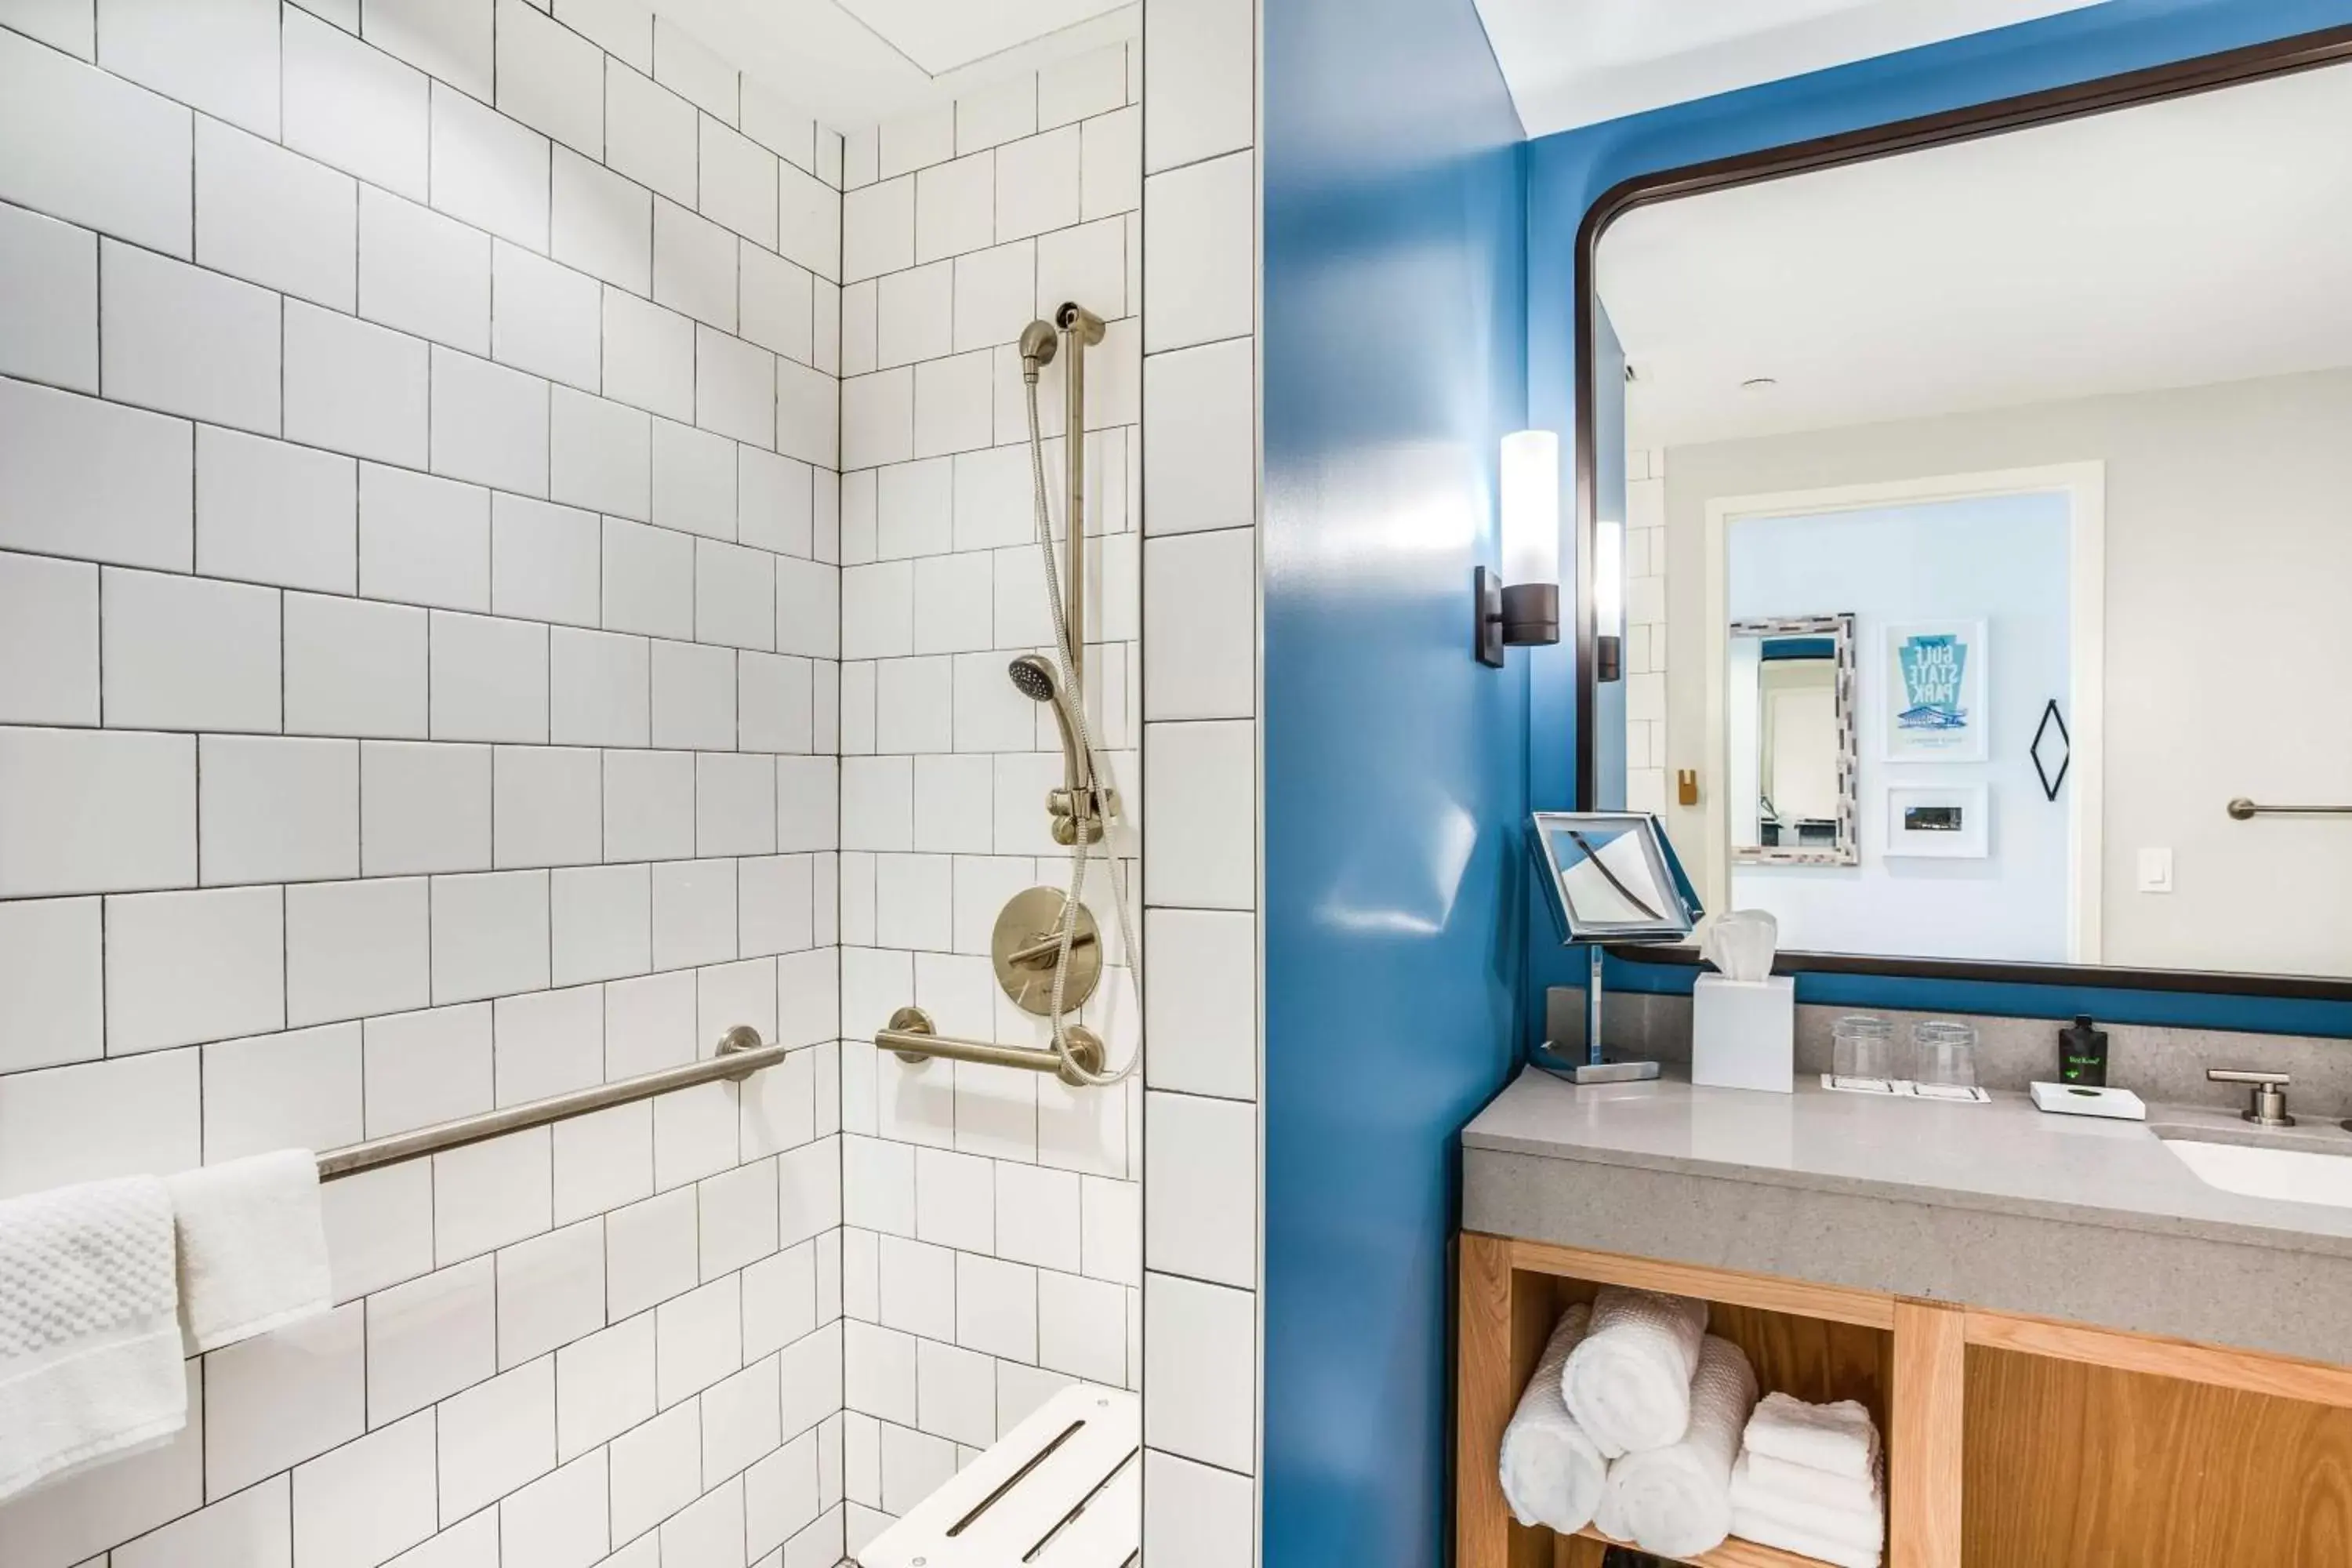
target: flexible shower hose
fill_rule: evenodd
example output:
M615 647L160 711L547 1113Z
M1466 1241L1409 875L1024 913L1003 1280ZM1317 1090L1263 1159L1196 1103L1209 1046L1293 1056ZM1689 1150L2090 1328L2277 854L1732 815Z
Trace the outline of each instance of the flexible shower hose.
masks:
M1071 882L1063 910L1050 998L1053 1044L1066 1076L1091 1086L1108 1088L1133 1073L1140 1059L1140 953L1116 854L1106 849L1114 912L1138 1009L1138 1045L1121 1066L1096 1072L1078 1063L1068 1043L1064 1004L1089 857L1086 827L1088 815L1098 816L1108 840L1110 825L1102 782L1110 776L1107 763L1096 746L1083 690L1077 679L1065 599L1059 580L1043 447L1036 379L1026 381L1026 397L1036 532L1044 564L1045 592L1055 630L1055 653L1079 746L1087 760L1089 801L1073 801L1074 837ZM1081 433L1066 433L1066 439L1084 439Z

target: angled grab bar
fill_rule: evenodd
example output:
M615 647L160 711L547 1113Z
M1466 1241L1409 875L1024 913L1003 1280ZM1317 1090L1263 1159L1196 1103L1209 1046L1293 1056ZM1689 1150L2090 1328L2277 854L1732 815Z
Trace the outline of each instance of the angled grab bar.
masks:
M755 1027L739 1025L728 1030L710 1058L326 1151L318 1155L319 1180L325 1182L435 1154L518 1131L561 1121L668 1092L723 1079L740 1081L786 1058L787 1047L764 1044Z
M901 1060L914 1065L936 1058L1053 1073L1073 1088L1086 1087L1085 1080L1067 1071L1059 1055L1051 1048L1009 1046L938 1036L932 1018L921 1008L908 1005L894 1012L887 1026L874 1036L876 1047L894 1052ZM1091 1072L1101 1072L1104 1058L1102 1043L1095 1034L1080 1026L1071 1025L1065 1032L1079 1065Z

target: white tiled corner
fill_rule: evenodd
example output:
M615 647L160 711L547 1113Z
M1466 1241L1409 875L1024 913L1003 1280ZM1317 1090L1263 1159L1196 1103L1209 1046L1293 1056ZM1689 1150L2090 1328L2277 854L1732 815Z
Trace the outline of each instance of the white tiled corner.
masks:
M1245 1476L1192 1461L1177 1454L1151 1447L1144 1455L1143 1528L1156 1568L1224 1568L1252 1561L1255 1548L1257 1512L1254 1483Z
M1253 529L1234 529L1148 540L1143 553L1143 609L1153 629L1152 655L1144 663L1144 713L1150 720L1246 718L1255 710L1257 678L1256 539Z
M1145 1442L1150 1447L1244 1475L1255 1471L1255 1298L1250 1292L1157 1273L1145 1276L1143 1383L1154 1392L1144 1411Z
M1144 437L1153 456L1145 471L1145 526L1154 534L1247 526L1254 520L1255 504L1255 401L1253 340L1239 339L1147 357L1144 368Z
M1235 153L1149 176L1145 189L1144 269L1146 279L1144 347L1155 353L1245 335L1255 325L1256 195L1253 155Z
M1234 824L1255 821L1255 730L1249 721L1224 721L1147 724L1145 795L1152 804L1152 849L1144 869L1145 900L1154 906L1241 910L1254 908L1255 897L1255 838L1234 832Z

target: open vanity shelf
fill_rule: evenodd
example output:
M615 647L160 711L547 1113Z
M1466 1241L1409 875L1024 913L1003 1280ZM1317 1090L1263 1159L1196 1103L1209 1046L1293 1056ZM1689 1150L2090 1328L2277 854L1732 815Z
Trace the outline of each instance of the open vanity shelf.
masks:
M1496 1471L1501 1436L1559 1312L1609 1283L1703 1298L1713 1305L1711 1331L1742 1345L1763 1386L1812 1401L1855 1398L1873 1410L1886 1449L1890 1568L2211 1568L2352 1563L2352 1369L1834 1287L1465 1232L1460 1239L1457 1343L1456 1561L1460 1568L1600 1568L1607 1540L1591 1530L1565 1538L1511 1520ZM1705 1568L1807 1568L1812 1560L1736 1539L1690 1562Z

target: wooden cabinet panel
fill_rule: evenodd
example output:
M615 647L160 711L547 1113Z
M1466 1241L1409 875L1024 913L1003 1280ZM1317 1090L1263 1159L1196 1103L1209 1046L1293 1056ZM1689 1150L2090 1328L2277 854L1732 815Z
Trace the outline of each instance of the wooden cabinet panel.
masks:
M2352 1562L2352 1410L2016 1352L1973 1346L1966 1356L1964 1562L1970 1568L2340 1568Z

